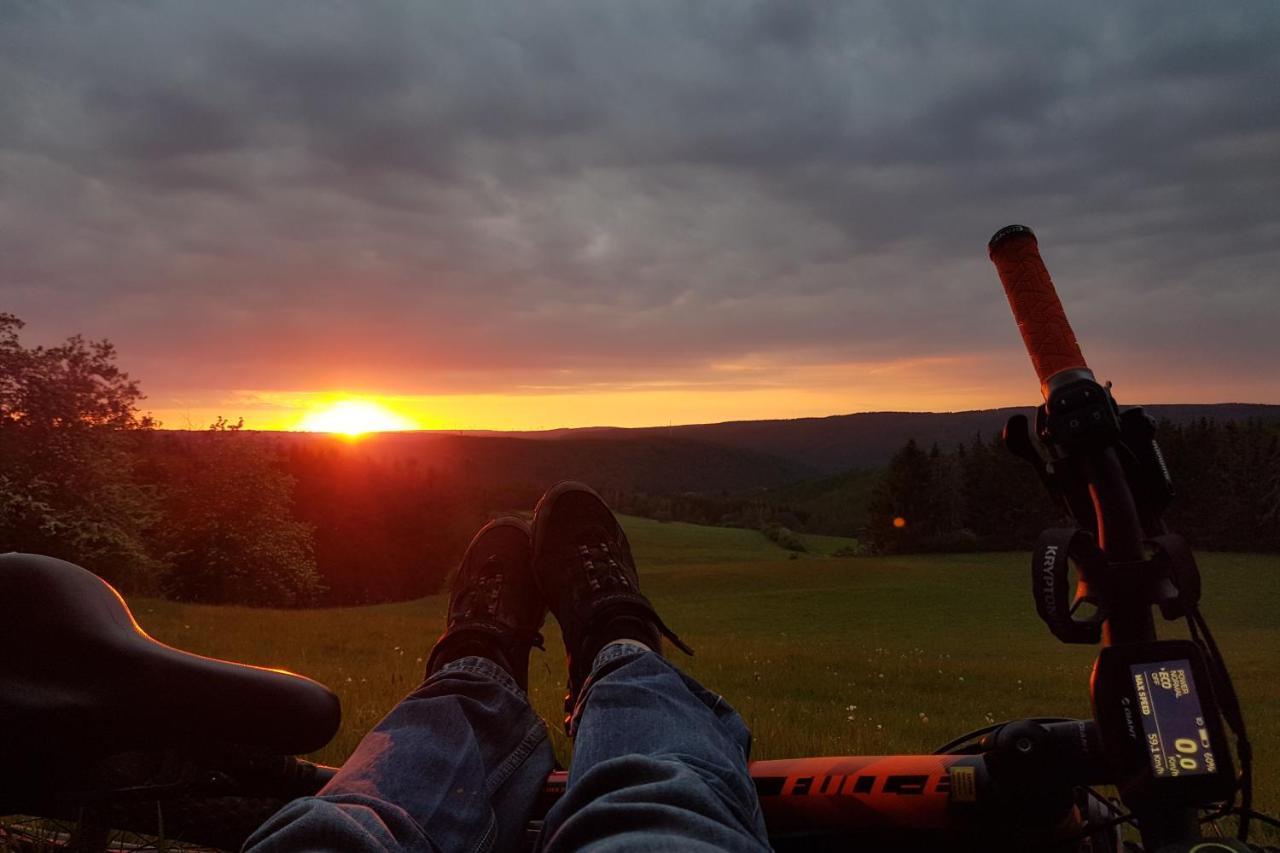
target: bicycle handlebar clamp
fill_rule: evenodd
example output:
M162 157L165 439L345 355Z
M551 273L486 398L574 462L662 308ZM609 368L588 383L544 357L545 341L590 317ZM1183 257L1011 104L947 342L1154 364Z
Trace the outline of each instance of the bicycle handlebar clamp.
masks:
M1038 615L1061 642L1069 644L1096 644L1101 641L1106 612L1102 596L1091 587L1091 580L1102 577L1106 568L1106 558L1089 532L1080 527L1048 529L1042 533L1033 552L1032 567L1033 592ZM1072 560L1080 571L1074 599L1069 600L1069 574ZM1083 604L1095 607L1095 613L1081 619L1076 618L1076 612Z

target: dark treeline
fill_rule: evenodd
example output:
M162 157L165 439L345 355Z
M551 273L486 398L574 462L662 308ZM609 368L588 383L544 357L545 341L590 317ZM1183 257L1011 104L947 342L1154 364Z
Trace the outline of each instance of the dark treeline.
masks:
M241 434L223 443L211 434L158 433L149 441L153 448L164 448L162 455L182 458L187 477L200 478L218 470L224 488L215 493L200 489L198 505L174 504L172 490L165 490L165 513L180 517L207 515L220 531L238 531L240 547L230 549L202 539L181 563L170 559L161 592L181 600L296 605L352 605L413 598L439 591L475 530L487 519L491 507L531 506L536 496L531 488L496 489L463 482L415 458L388 460L370 456L356 443L323 435L303 443L283 444L266 435ZM238 456L240 465L228 464L227 456ZM286 563L281 554L295 555Z
M873 494L868 511L865 542L870 551L888 553L1025 548L1058 513L1028 465L1006 452L998 438L988 441L977 435L969 445L961 445L949 453L935 445L926 452L912 439L896 452Z
M882 475L882 471L858 469L817 480L794 481L787 485L738 491L655 493L632 489L620 495L617 506L624 512L663 521L679 521L698 524L746 528L767 531L780 527L805 532L854 537L864 537L870 498Z
M1163 426L1161 440L1181 496L1174 503L1168 515L1171 528L1187 536L1194 545L1222 550L1280 552L1280 423L1253 420L1240 423L1201 421L1179 427Z
M995 442L979 438L950 450L903 445L884 472L857 471L798 484L791 468L773 457L684 440L662 438L544 441L474 437L392 438L353 442L325 436L251 434L222 419L201 432L163 432L138 410L142 391L116 364L112 345L74 337L57 346L26 348L19 342L20 320L0 312L0 551L26 551L60 557L88 568L128 593L162 595L178 600L270 606L345 605L412 598L439 590L477 527L493 512L531 508L542 488L565 476L592 481L619 510L656 518L759 529L788 549L804 549L794 531L858 536L863 551L885 552L1023 548L1057 515L1032 472ZM1162 441L1181 494L1168 518L1200 548L1280 551L1280 424L1255 421L1217 423L1204 420L1181 425L1163 424ZM787 485L743 489L754 478Z
M771 492L761 490L742 494L725 493L709 494L695 492L657 495L639 492L623 495L616 508L625 513L662 521L676 521L704 525L760 529L773 524L802 529L808 529L808 514Z
M413 598L438 591L475 531L496 508L532 507L538 495L533 485L507 487L470 480L442 470L418 457L381 460L361 451L360 445L317 436L315 441L294 444L281 454L281 466L295 482L294 515L313 530L318 571L327 589L320 601L327 604L352 604Z
M21 320L0 312L0 551L22 551L58 557L88 568L127 593L161 595L178 600L277 606L354 603L407 598L437 590L490 506L531 506L532 488L518 495L472 486L465 477L440 478L414 461L374 461L339 440L320 437L304 446L288 445L271 436L247 433L221 418L205 432L163 433L137 408L143 398L138 384L116 366L113 346L76 337L54 347L25 347L20 340Z
M887 553L1027 549L1043 528L1064 521L1028 465L1005 450L1000 439L976 436L968 443L945 450L935 445L926 450L910 439L895 453L886 469L878 472L862 471L786 487L739 492L650 494L634 491L621 497L625 512L661 520L768 530L779 529L857 537L862 553ZM1158 433L1179 494L1165 518L1199 548L1246 551L1280 551L1280 422L1259 420L1227 421L1201 419L1184 423L1162 422Z
M1043 528L1062 520L1028 465L1005 451L998 438L989 441L978 438L947 453L935 446L926 452L910 440L894 455L871 500L865 542L878 553L1026 548ZM1161 423L1159 436L1178 494L1166 517L1172 529L1185 535L1193 545L1204 549L1280 552L1280 423L1253 420L1221 423L1201 419L1187 424Z

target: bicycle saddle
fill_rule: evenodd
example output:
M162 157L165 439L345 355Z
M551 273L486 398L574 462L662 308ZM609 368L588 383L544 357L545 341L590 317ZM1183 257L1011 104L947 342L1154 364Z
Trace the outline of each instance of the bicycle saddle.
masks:
M325 686L299 675L203 657L166 646L147 635L135 622L129 608L114 588L88 571L70 563L45 556L11 553L0 555L0 740L17 739L32 749L43 743L108 752L145 746L225 743L288 755L311 752L325 745L337 731L340 718L339 699Z

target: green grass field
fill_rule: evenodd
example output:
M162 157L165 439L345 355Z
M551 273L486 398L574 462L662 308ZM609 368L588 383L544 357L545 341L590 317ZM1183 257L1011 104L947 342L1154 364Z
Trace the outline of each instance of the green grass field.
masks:
M1008 553L836 559L823 556L853 541L814 536L811 553L795 559L756 532L625 519L641 568L642 582L666 619L698 652L677 662L736 705L755 732L755 758L848 753L873 754L928 751L955 736L991 721L1037 715L1089 716L1088 675L1095 649L1059 645L1037 619L1028 589L1027 555ZM427 650L442 628L446 598L435 596L417 601L361 608L297 612L194 606L147 600L132 601L139 622L158 639L192 651L302 672L332 686L342 697L345 720L338 738L315 758L338 764L388 708L418 682ZM1202 557L1206 593L1203 605L1231 667L1243 700L1256 753L1256 805L1269 812L1280 810L1280 683L1273 674L1280 655L1280 557L1210 554ZM559 732L565 668L553 623L546 628L548 653L533 652L531 699L552 728L562 758L569 747Z

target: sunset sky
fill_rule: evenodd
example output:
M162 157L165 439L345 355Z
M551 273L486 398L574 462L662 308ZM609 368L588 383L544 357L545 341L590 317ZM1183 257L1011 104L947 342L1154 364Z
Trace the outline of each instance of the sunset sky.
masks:
M221 413L256 428L294 428L337 402L371 401L411 427L499 429L681 423L883 410L958 410L1037 402L1038 388L984 247L993 230L1015 221L1033 226L1088 358L1124 402L1280 401L1280 2L701 2L50 2L0 1L0 308L27 320L27 343L52 343L73 333L111 339L166 427L203 427Z

